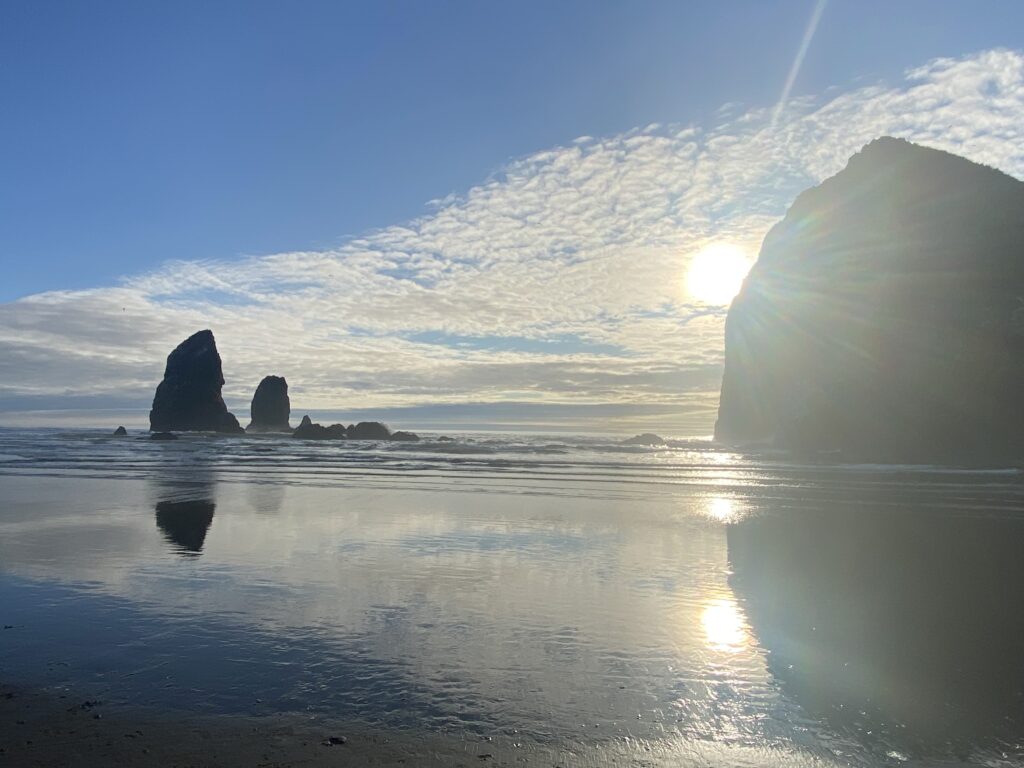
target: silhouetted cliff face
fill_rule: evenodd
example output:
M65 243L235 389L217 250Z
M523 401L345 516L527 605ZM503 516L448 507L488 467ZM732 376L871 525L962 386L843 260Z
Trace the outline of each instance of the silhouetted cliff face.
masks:
M731 442L771 440L796 449L838 449L880 460L934 457L978 459L1019 455L1024 444L1024 409L1018 406L1024 390L1024 184L998 171L940 151L884 137L864 147L839 174L798 196L786 217L767 234L757 262L730 309L726 325L726 358L716 438Z
M266 376L259 384L255 392L251 405L251 422L247 429L249 431L292 431L289 423L290 413L290 402L287 382L283 377L273 376Z
M150 429L154 432L183 431L215 431L233 433L243 432L237 420L227 409L221 395L221 390L224 383L220 358L211 330L202 330L186 339L168 356L164 376L156 391L150 416Z

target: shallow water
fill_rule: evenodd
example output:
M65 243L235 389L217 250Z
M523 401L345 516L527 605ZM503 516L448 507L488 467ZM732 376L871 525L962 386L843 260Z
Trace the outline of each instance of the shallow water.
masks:
M813 465L720 451L695 441L666 449L628 448L598 438L465 435L417 444L324 444L277 438L192 437L169 443L110 438L101 433L0 430L0 623L0 680L54 690L69 686L120 705L259 715L301 713L454 738L499 741L521 750L527 762L554 748L578 764L615 763L628 756L649 764L890 764L943 762L1024 765L1024 490L1018 470Z

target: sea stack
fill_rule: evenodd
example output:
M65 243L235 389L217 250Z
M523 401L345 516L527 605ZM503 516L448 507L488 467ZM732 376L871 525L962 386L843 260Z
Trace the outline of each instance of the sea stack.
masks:
M392 435L388 427L380 422L360 422L357 424L348 426L346 433L347 439L364 440L374 440L381 441L391 439Z
M302 419L299 426L293 431L293 437L301 439L324 440L341 440L346 438L346 428L340 424L335 424L325 427L318 423L313 423L307 413Z
M656 434L650 433L642 433L622 441L622 445L639 446L663 446L667 442L663 438Z
M245 429L249 432L290 432L291 428L289 423L290 413L290 402L288 394L288 385L284 377L270 375L262 379L256 390L251 403L251 424Z
M1019 405L1024 386L1024 183L1001 172L948 153L887 137L869 143L835 176L799 195L785 216L766 236L756 263L728 313L725 335L725 362L716 438L731 443L769 442L800 451L838 450L851 457L870 461L947 460L974 462L1015 459L1024 454L1024 410Z
M222 397L221 392L224 382L221 362L212 331L203 329L185 340L168 356L164 376L156 391L150 416L150 431L155 432L188 431L210 431L226 433L239 433L243 432L235 416L228 411Z

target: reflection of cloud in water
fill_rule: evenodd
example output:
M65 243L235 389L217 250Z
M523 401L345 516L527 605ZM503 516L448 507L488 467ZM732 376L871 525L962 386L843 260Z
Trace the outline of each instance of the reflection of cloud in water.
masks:
M724 530L704 524L695 501L682 515L677 504L502 494L430 493L283 485L280 512L263 514L246 484L224 483L217 485L215 550L207 537L203 558L193 560L195 578L186 578L165 556L141 560L131 577L110 585L95 558L79 564L78 574L142 605L175 615L197 617L215 627L263 628L286 640L303 675L296 708L355 708L368 718L387 717L396 701L385 691L347 689L326 659L356 655L383 669L406 673L427 699L409 705L434 726L485 729L508 726L533 733L565 733L577 728L582 716L601 736L662 734L670 716L673 731L692 737L706 732L711 721L730 734L762 721L773 695L756 647L725 655L710 645L701 621L709 599L728 596ZM154 502L213 502L212 488L176 475L147 485L164 497ZM313 636L333 650L317 659L302 656L296 640ZM711 674L730 682L723 688L688 684ZM261 665L265 650L247 645L245 661ZM748 699L729 692L740 688L760 692ZM239 694L216 690L227 702Z
M76 670L113 669L123 689L163 701L168 677L191 703L199 695L230 711L251 711L253 686L263 686L275 707L387 720L400 715L423 728L540 734L643 746L644 760L677 743L661 765L793 765L792 744L842 761L889 738L860 765L883 764L892 750L917 758L934 712L938 743L1001 729L1018 737L1022 670L1021 525L998 515L952 522L949 509L1021 509L1018 475L957 484L944 474L895 475L818 469L771 469L770 486L709 487L702 469L698 486L653 499L646 494L583 498L578 474L544 494L521 493L529 483L504 473L491 494L477 472L453 472L444 492L427 492L385 478L391 489L362 487L369 470L323 482L322 466L306 463L277 475L289 481L274 486L272 467L185 455L246 443L183 440L160 446L161 460L145 465L146 481L0 476L0 590L8 576L89 586L68 596L80 622L42 600L16 600L35 588L14 587L0 601L21 611L38 659L75 654ZM201 542L204 557L182 560L176 555L191 540L155 530L152 510L186 503L216 505L217 524ZM100 594L125 598L124 624L105 622ZM703 749L753 749L745 759L699 760ZM126 653L108 654L132 632L136 666ZM168 619L178 634L155 634L152 622ZM57 621L81 634L61 645ZM896 510L874 510L880 498L900 501ZM633 764L605 755L587 765ZM735 467L717 467L714 478L743 474Z

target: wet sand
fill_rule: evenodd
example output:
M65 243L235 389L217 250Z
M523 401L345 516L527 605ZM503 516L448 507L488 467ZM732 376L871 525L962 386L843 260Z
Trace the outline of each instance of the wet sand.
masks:
M476 459L417 447L348 453L300 441L184 439L165 445L69 433L0 433L0 766L530 765L759 768L903 765L1024 765L1022 695L1024 488L1016 469L884 468L779 464L743 456L681 450L670 456L623 453L621 447L586 443L464 441Z
M205 716L117 707L70 693L50 694L0 684L0 766L30 766L72 768L99 766L154 766L199 768L209 766L260 766L266 768L289 766L435 766L512 765L520 761L505 748L482 740L474 743L444 737L413 739L405 735L284 716L265 717Z

